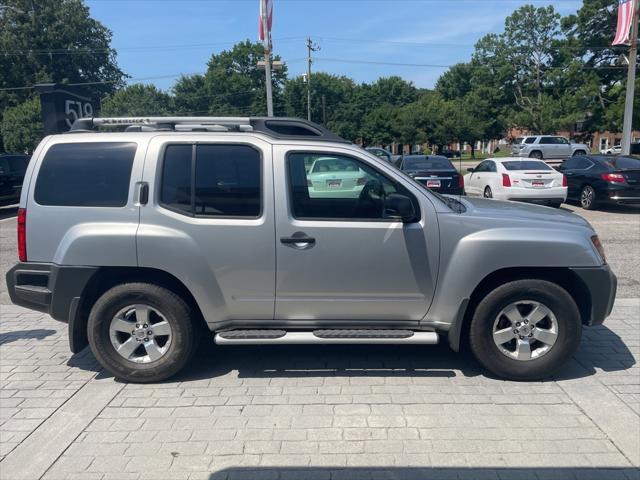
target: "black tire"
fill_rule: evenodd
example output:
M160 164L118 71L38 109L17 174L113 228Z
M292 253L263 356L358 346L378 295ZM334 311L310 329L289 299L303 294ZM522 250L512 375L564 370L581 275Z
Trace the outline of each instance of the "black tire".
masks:
M487 295L476 308L470 327L469 335L471 350L478 361L493 374L509 380L524 381L532 381L549 377L560 368L571 358L579 346L582 328L580 313L575 302L568 292L558 285L549 281L532 279L512 281L498 287ZM552 347L542 356L524 361L514 359L501 352L492 337L494 322L498 315L507 305L520 300L531 300L543 303L554 313L558 324L558 332L556 340Z
M485 198L489 198L489 199L493 198L491 188L488 186L486 186L483 192L483 197Z
M598 204L598 200L596 192L594 188L590 185L584 185L580 191L579 202L582 208L586 210L593 210L597 208Z
M90 312L88 323L88 337L91 350L101 365L117 378L138 383L157 382L171 377L186 365L196 350L198 337L193 313L185 301L173 292L165 288L150 283L126 283L114 287L106 291L96 302ZM161 312L171 328L171 341L166 352L157 360L147 363L136 363L125 358L118 354L111 341L110 334L111 321L119 311L132 304L145 304Z
M543 155L541 151L535 150L530 153L529 158L533 158L541 160L543 159Z
M586 152L583 150L576 150L578 151L574 152L572 156L586 155Z

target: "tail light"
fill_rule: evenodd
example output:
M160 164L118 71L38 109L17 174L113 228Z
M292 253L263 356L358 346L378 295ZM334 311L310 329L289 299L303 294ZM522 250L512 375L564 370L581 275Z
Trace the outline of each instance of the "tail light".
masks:
M19 207L17 215L17 233L18 255L20 262L27 262L26 236L26 209Z
M462 189L463 187L464 189L464 177L461 175L459 175L458 180L458 187Z
M562 177L562 187L568 187L568 182L567 177L568 176L564 175Z
M601 173L601 178L606 181L612 183L625 183L625 178L622 174L616 173L603 173L602 175Z
M511 187L511 180L508 174L502 174L502 183L503 187Z
M597 235L593 235L592 237L591 235L591 240L594 246L598 252L602 259L603 263L606 263L606 258L604 248L602 244Z
M366 185L367 181L367 179L366 177L362 177L357 179L357 186L362 186Z

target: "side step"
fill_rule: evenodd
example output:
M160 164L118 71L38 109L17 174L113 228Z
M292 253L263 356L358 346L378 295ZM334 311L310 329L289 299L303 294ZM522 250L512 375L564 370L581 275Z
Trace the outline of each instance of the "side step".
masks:
M435 332L388 329L320 329L312 331L289 331L272 329L246 329L244 330L232 330L216 333L214 339L215 343L221 345L295 344L438 344L438 336Z

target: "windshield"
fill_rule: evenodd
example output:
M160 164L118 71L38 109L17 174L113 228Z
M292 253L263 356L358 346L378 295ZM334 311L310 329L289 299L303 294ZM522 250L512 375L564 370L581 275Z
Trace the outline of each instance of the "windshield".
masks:
M405 157L403 169L408 170L454 170L453 166L448 159L444 158L416 157Z
M316 161L312 170L312 173L340 172L350 171L354 172L358 171L355 165L351 162L340 159L334 158L329 159L321 159Z
M610 160L609 162L613 168L618 169L640 169L640 160L632 157L621 156Z
M519 161L505 161L501 164L509 171L530 170L553 170L545 162L528 160Z

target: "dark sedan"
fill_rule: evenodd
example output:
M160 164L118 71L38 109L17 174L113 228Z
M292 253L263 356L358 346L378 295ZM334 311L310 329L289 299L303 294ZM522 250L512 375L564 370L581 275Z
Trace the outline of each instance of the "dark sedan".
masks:
M583 209L595 209L599 205L605 203L630 204L640 204L640 159L626 156L592 155L570 157L559 166L558 170L565 174L568 181L568 198L578 200Z
M428 188L439 193L445 194L460 195L464 194L464 181L463 177L446 157L442 156L428 155L408 155L404 156L400 164L400 169Z
M29 156L20 154L0 154L0 205L7 205L19 202L20 195L25 173L29 160Z

